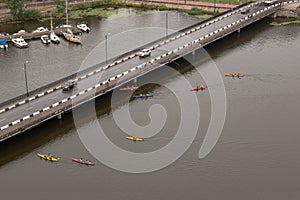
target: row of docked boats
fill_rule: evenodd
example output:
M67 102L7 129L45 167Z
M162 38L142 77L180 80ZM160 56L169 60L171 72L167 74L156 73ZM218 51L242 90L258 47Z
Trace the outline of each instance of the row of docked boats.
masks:
M60 43L60 39L51 28L50 36L46 34L41 36L41 42L44 44L49 44L52 42L56 44ZM78 44L81 44L81 37L73 34L73 32L68 28L67 27L67 31L63 31L61 32L65 39L70 42ZM29 46L27 42L21 36L19 37L10 39L14 46L15 46L19 48L26 48ZM0 49L7 49L8 47L6 40L2 39L0 41ZM85 32L89 32L91 30L90 29L87 25L83 24L81 24L77 26L82 28ZM48 29L46 29L43 27L38 27L35 31L35 32L48 31ZM23 34L26 33L23 29L22 32L18 32L18 34Z

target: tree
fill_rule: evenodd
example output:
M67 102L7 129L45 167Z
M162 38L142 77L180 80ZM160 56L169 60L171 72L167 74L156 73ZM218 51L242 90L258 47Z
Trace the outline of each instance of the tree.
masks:
M13 17L19 19L23 17L23 8L24 0L6 0L6 7L10 9L13 15Z

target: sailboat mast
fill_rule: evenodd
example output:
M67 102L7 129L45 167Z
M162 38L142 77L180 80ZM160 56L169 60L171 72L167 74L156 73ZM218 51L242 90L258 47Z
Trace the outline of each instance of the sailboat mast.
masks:
M53 31L53 27L52 16L52 12L51 14L51 32Z
M67 8L68 4L67 0L66 1L66 25L68 25L68 6Z

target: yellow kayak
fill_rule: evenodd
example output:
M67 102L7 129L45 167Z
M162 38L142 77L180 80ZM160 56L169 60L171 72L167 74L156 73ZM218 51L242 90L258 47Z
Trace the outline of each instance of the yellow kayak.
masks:
M126 139L134 141L142 141L145 139L136 137L131 136L127 136Z
M56 157L41 154L37 154L37 156L43 159L51 161L56 162L60 159L58 158L54 158Z

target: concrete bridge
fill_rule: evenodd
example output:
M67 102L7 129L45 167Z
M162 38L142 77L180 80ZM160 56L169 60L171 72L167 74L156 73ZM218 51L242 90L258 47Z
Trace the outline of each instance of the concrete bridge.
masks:
M57 116L60 117L65 112L79 105L104 94L125 83L161 67L165 64L173 61L202 47L241 29L251 24L276 12L281 6L298 1L281 2L270 6L266 6L260 2L245 4L220 14L212 18L183 29L177 33L172 34L159 40L140 48L150 48L152 52L151 56L144 59L139 59L137 53L139 49L125 54L121 56L116 60L109 61L108 64L103 63L81 72L65 78L42 88L30 92L28 97L24 95L0 104L0 142L21 133L47 120ZM65 81L75 77L80 84L78 88L72 93L68 93L62 92L62 85ZM247 6L250 10L247 14L243 14L239 11ZM97 75L104 72L111 77L103 77L99 80Z

